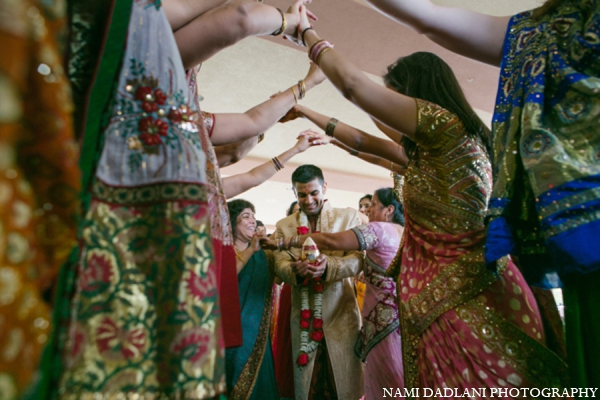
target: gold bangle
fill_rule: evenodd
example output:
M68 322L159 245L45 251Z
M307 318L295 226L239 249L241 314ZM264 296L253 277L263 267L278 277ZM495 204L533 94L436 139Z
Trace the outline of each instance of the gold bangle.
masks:
M298 99L295 89L295 85L291 87L291 88L295 101L296 105L298 103Z
M280 28L276 31L275 31L270 35L275 36L276 36L280 35L285 32L285 30L287 27L287 22L284 13L280 10L282 9L277 8L278 11L281 15L282 19L282 23Z
M324 53L333 48L331 47L327 47L321 51L316 60L317 67L318 65L319 67L320 61Z
M310 59L310 56L315 45L319 44L320 43L326 41L323 39L321 39L312 44L308 51L308 55Z
M298 80L298 85L300 93L300 94L299 98L301 99L305 98L306 94L306 88L304 80L303 79L299 81Z
M334 137L334 131L339 121L335 118L331 118L328 122L325 129L325 134L330 137Z
M260 143L264 140L265 136L265 135L264 131L263 133L259 134L258 139L258 143Z

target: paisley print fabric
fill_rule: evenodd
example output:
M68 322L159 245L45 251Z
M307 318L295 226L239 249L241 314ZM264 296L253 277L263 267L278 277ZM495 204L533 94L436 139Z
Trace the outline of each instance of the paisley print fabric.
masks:
M112 23L107 29L110 37L117 25L128 22L128 29L121 39L106 41L112 45L126 39L118 71L113 78L101 66L113 53L102 57L91 98L105 79L113 79L106 115L97 120L106 124L94 138L91 114L95 104L90 104L83 141L84 155L96 160L96 164L83 162L85 176L89 176L89 203L81 229L80 252L74 271L66 274L65 294L73 293L70 303L70 315L66 330L58 331L63 363L57 393L60 399L125 398L151 399L174 398L212 399L225 391L224 358L216 268L209 226L209 213L205 180L205 153L199 134L199 110L190 95L185 73L169 24L158 3L143 1L116 3ZM119 14L127 6L127 13Z
M536 20L529 11L511 17L505 40L504 52L493 123L494 187L490 202L486 259L491 262L507 254L517 254L530 281L537 283L544 272L556 271L564 277L572 274L596 271L600 268L600 257L595 238L600 235L600 137L597 132L600 119L600 3L595 0L573 1L564 1L554 11Z

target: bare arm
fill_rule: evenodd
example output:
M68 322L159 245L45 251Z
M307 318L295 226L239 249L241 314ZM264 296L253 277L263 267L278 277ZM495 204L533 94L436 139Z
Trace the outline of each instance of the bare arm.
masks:
M245 140L266 131L280 120L296 103L296 96L299 96L299 90L298 85L294 85L283 92L271 97L270 99L254 107L244 113L234 114L215 114L214 125L211 138L211 142L216 146ZM308 73L304 79L305 87L307 92L322 82L324 77L317 67L311 64Z
M339 91L349 100L378 121L396 131L412 138L416 134L417 120L417 107L414 99L396 92L380 85L370 79L357 67L338 53L333 48L323 53L320 62L320 68ZM306 42L309 47L321 39L314 30L308 30L305 35ZM306 26L309 22L303 22Z
M246 156L257 144L260 138L256 136L241 142L237 142L232 144L220 146L216 146L214 149L217 157L218 163L220 168L235 164Z
M405 166L409 164L402 147L398 143L388 140L376 137L342 122L338 121L334 130L334 135L335 139L332 143L339 142L348 147L357 151L373 154L400 165ZM306 107L297 105L296 109L300 114L308 119L325 131L330 118ZM322 135L317 135L324 139L327 138ZM398 134L399 141L402 134ZM316 144L325 144L323 141ZM313 134L313 138L317 136Z
M508 23L510 17L496 17L460 8L437 5L428 0L366 0L374 7L389 17L414 29L418 32L425 35L435 42L452 51L473 59L497 66L500 64L504 39Z
M284 26L282 16L276 8L260 2L239 0L212 9L198 16L184 26L175 31L175 37L184 65L186 69L193 67L205 61L221 50L234 44L247 37L269 35L279 30ZM297 35L299 16L298 10L301 4L307 4L312 0L296 0L284 14L286 25L283 33L286 37L293 38ZM311 18L316 19L313 14L309 14Z
M271 161L269 161L245 173L227 177L223 179L224 192L226 197L229 198L236 196L252 188L261 184L273 176L277 171L277 170ZM306 150L310 146L307 138L302 136L294 146L277 157L284 166L292 157Z
M184 26L197 17L213 9L228 3L231 0L204 0L200 1L194 0L163 0L162 7L166 15L171 27L174 32Z
M371 154L357 151L334 139L331 143L337 147L348 152L353 155L362 160L374 165L381 167L390 171L397 174L403 174L406 168L406 167L394 162L378 156ZM402 148L403 156L405 151Z
M314 233L298 236L298 241L294 238L288 239L294 247L301 248L303 244L309 237L311 237L320 251L330 250L359 251L360 247L357 237L351 230L341 232L333 233ZM261 242L262 248L277 250L278 239L274 238L262 238Z

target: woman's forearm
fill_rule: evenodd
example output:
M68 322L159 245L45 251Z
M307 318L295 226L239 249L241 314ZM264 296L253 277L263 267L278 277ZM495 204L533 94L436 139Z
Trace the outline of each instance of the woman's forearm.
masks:
M279 167L276 167L274 161L269 161L260 165L245 173L223 178L223 185L226 198L234 197L248 190L261 184L269 179L279 171ZM295 146L277 157L280 162L284 165L294 156L301 152L296 146Z
M400 145L389 140L376 137L342 122L338 121L333 132L334 140L348 147L353 150L371 154L384 158L392 162L405 166L408 162ZM331 118L305 107L298 107L299 112L322 129L326 130L328 124Z
M232 144L214 147L218 162L220 169L234 164L238 162L246 156L256 145L259 141L259 137L256 136L251 138L244 141L238 142Z
M313 233L305 235L299 235L297 241L294 237L286 240L291 240L291 246L302 248L302 246L308 237L312 238L317 247L320 251L331 250L340 250L347 251L360 250L360 245L356 236L351 230L335 233ZM287 243L283 244L287 246Z
M293 107L296 102L294 94L291 87L290 88L244 113L232 114L215 114L215 118L211 141L213 145L218 146L229 144L246 140L256 136L266 131L274 125Z
M370 79L357 67L332 48L327 48L319 53L317 59L320 68L338 90L349 100L378 121L400 133L410 136L416 134L416 104L414 99L380 85ZM305 35L305 40L310 52L314 44L322 40L314 30L308 30Z
M185 68L191 68L205 61L219 51L234 44L247 37L252 36L269 35L282 27L282 16L276 8L259 2L237 2L224 5L200 15L184 26L175 31L175 37ZM292 27L297 25L297 16L290 14L285 14L287 27L286 32Z
M237 273L238 275L252 257L253 256L255 251L253 249L251 245L244 250L242 251L236 251L236 267Z
M173 31L173 33L193 20L203 14L209 11L225 4L229 2L229 0L204 0L200 1L194 0L162 0L162 7Z
M502 56L502 48L509 17L497 17L479 13L466 9L437 5L428 0L366 0L374 7L393 19L411 27L419 33L423 34L438 44L457 53L495 66L499 66Z

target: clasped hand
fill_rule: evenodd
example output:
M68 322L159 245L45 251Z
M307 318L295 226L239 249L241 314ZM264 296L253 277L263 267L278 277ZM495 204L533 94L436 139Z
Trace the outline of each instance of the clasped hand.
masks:
M304 278L306 277L313 278L321 277L325 273L327 265L327 259L325 255L321 254L317 258L316 262L312 263L311 264L308 260L304 261L295 261L290 264L292 271L298 276Z

